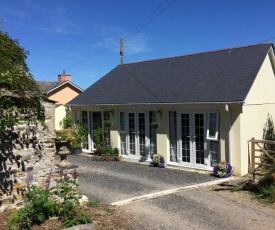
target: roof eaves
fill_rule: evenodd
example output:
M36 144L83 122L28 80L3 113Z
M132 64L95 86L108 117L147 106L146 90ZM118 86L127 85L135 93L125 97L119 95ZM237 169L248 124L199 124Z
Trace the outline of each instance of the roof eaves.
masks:
M98 104L83 104L67 103L66 106L74 106L81 107L98 106L121 106L138 105L195 105L212 104L233 104L243 104L246 102L244 101L224 101L218 102L219 101L215 102L191 102L175 103L171 102L171 103L134 103L124 103L118 104L114 103L110 104L106 103Z
M83 89L82 89L73 83L69 81L66 81L61 84L57 85L57 86L50 89L47 93L49 93L59 88L68 83L69 84L76 88L80 91L83 92Z

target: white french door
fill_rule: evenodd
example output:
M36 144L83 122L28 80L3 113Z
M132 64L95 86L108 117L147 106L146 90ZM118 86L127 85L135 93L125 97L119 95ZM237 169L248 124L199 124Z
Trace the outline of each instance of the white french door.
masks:
M127 112L126 121L126 151L130 157L136 157L147 158L148 156L149 149L148 142L148 126L147 121L148 119L145 112Z
M178 131L178 145L177 158L179 163L188 164L195 166L196 165L207 165L209 163L206 148L206 117L205 113L201 112L183 112L178 114L178 127L177 125Z

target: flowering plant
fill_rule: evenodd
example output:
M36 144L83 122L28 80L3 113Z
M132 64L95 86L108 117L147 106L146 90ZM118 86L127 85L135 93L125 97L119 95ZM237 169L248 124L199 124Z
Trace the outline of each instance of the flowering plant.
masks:
M165 168L165 162L164 157L159 154L154 154L153 157L152 161L149 166L152 167L156 167Z
M63 141L67 141L69 142L72 149L76 149L81 147L82 146L82 142L84 141L88 134L88 131L86 127L82 125L74 125L69 129L57 130L56 133L57 139L59 139Z
M215 165L214 166L213 171L216 176L223 177L229 177L231 176L233 172L232 171L233 167L228 162L224 161L219 163Z

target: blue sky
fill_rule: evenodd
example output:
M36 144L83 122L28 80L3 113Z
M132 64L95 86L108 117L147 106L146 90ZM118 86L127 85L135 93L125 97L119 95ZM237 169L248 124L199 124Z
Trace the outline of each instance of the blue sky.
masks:
M124 63L134 62L207 51L259 43L275 36L275 28L274 17L275 1L261 0L233 0L229 1L211 0L106 0L1 0L0 18L5 21L2 25L2 30L8 33L14 39L19 39L20 45L30 52L27 62L31 72L36 80L45 81L57 81L57 75L65 71L72 76L72 81L84 90L110 71L120 63L119 51L120 47L119 42L120 38L124 38ZM274 42L275 38L268 40Z

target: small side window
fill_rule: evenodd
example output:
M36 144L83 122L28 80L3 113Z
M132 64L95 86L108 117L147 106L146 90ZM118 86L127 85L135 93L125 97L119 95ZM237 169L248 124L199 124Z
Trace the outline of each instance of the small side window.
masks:
M207 132L207 136L206 138L210 140L218 140L219 132L218 134L219 124L219 113L217 112L209 112L208 115Z
M125 113L124 112L120 112L119 123L120 131L125 131Z

